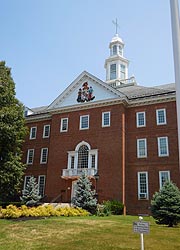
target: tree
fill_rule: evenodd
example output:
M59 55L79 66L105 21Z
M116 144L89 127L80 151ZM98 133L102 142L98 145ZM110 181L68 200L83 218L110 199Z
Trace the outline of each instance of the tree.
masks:
M22 178L25 166L23 165L21 160L22 154L21 148L26 133L25 120L23 116L23 105L16 99L15 94L15 84L11 76L11 72L9 68L5 66L5 62L1 61L0 64L0 201L8 201L12 200L19 191L21 186Z
M80 207L88 211L93 214L94 213L95 213L97 206L97 200L95 197L95 189L93 192L92 187L92 185L86 174L85 175L84 171L77 182L76 186L75 197L73 197L72 202L75 207Z
M170 226L168 227L173 227L173 225L176 225L179 221L180 223L180 191L177 187L176 185L171 182L167 181L160 190L160 191L155 193L151 202L151 207L152 215L156 221L157 224L164 224Z
M32 206L37 204L37 203L41 198L41 196L39 194L39 187L36 181L36 178L32 176L31 176L25 188L22 192L23 196L22 194L21 200L28 206Z

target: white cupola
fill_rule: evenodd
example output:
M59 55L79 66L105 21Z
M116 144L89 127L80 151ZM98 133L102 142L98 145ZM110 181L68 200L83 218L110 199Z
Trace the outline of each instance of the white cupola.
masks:
M120 85L121 81L124 82L123 80L128 79L128 68L129 62L124 56L123 49L124 51L124 43L117 33L112 39L109 45L110 52L110 56L105 60L106 78L106 82L112 86Z

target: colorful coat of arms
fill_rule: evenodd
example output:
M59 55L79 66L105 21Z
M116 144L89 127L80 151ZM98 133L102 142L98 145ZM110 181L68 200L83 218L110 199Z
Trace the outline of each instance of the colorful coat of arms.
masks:
M90 87L88 86L88 82L84 82L86 83L83 83L82 88L79 89L78 93L77 102L87 102L92 100L96 97L93 94L93 89L90 85Z

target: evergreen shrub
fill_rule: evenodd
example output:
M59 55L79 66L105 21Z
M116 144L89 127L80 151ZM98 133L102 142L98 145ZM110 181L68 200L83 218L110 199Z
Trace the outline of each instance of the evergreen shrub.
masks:
M108 211L113 215L122 215L123 213L124 206L120 201L114 200L107 200L109 201L104 201L103 204L106 210Z

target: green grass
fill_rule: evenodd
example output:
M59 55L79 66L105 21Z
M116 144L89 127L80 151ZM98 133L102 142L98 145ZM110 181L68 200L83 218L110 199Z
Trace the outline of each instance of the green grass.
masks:
M51 218L40 220L18 221L5 220L1 219L0 222L0 250L19 250L23 249L34 250L80 250L115 250L122 249L127 250L129 249L140 250L140 234L133 233L132 226L133 221L137 221L139 217L127 216L120 216L98 217L91 216L93 217L69 217ZM165 226L156 225L153 219L148 216L144 221L150 221L150 234L144 236L145 250L176 250L180 249L180 227L169 228Z

